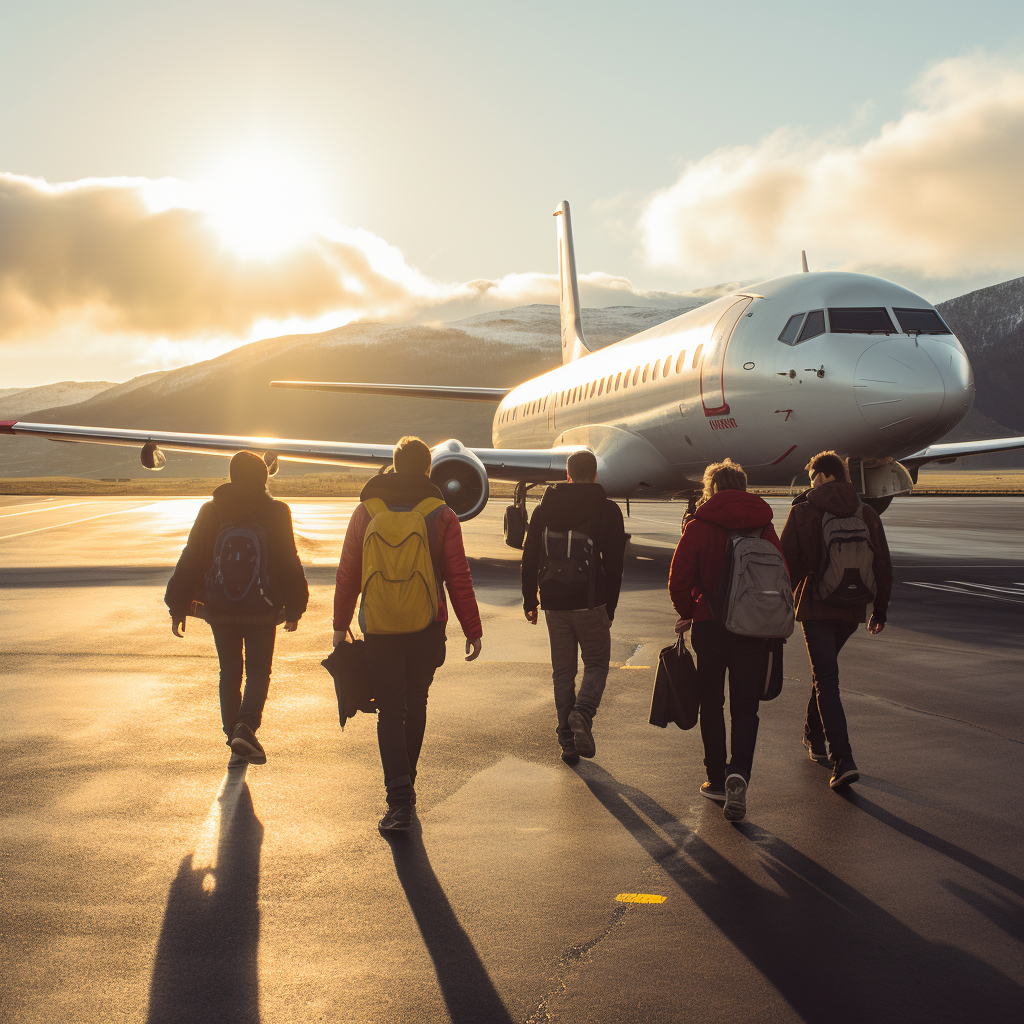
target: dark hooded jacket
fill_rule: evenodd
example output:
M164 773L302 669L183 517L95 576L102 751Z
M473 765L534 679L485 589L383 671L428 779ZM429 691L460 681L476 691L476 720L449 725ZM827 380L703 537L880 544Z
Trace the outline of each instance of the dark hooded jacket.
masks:
M782 535L782 546L790 570L796 604L796 617L798 621L829 619L863 623L866 618L866 606L845 608L820 604L815 597L815 582L821 566L823 554L822 518L826 511L838 516L853 516L861 502L853 485L846 481L836 480L806 491L793 501ZM885 622L892 586L892 564L885 534L878 514L869 506L863 505L863 516L868 528L874 555L873 566L876 582L876 596L872 611L880 621Z
M757 495L740 490L721 490L698 507L694 516L687 520L671 564L669 576L669 593L674 607L681 618L686 620L703 621L713 618L704 595L715 593L728 545L728 530L743 530L763 527L762 538L771 541L781 552L782 548L771 522L773 514L770 505Z
M597 559L595 606L605 605L609 618L614 618L621 585L626 538L621 511L616 503L607 498L604 488L598 483L567 483L549 486L531 518L521 566L521 580L525 611L532 611L538 607L538 582L543 556L543 532L545 528L557 531L576 530L588 524ZM557 610L586 609L589 603L588 585L567 586L552 579L539 583L540 604L544 609Z
M295 545L289 506L271 497L263 487L229 482L216 487L212 500L204 504L199 512L166 590L165 601L174 617L183 617L189 613L193 601L203 601L205 597L205 577L212 564L217 536L227 523L256 523L263 529L267 541L268 571L272 609L264 615L239 617L209 617L212 622L240 621L267 624L298 620L305 611L308 603L308 587Z

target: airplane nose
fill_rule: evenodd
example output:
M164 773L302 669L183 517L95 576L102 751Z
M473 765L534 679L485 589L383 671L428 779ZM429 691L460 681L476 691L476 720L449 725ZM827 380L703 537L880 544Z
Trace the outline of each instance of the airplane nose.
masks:
M969 361L959 344L953 345L934 337L921 337L921 345L928 353L942 378L944 386L944 401L933 428L941 434L945 434L960 422L970 410L975 398L975 384L973 370Z
M853 386L859 407L868 424L886 437L899 442L909 442L926 431L935 423L943 409L946 391L942 375L926 349L911 338L898 337L881 342L863 352L855 370Z

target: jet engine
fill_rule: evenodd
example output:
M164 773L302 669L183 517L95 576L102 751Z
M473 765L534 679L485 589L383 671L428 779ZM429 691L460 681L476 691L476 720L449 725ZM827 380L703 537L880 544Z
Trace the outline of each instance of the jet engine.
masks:
M156 471L163 469L166 463L166 457L163 451L153 441L149 441L143 447L140 454L141 463L145 468Z
M489 483L486 470L480 459L460 442L453 438L433 447L430 479L440 490L446 502L456 513L461 522L474 518L482 512L489 498Z

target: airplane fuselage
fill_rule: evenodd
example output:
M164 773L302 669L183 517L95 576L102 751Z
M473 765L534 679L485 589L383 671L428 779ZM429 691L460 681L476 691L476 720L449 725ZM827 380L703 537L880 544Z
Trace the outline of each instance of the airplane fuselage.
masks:
M866 460L898 459L942 437L966 415L974 401L974 376L961 344L926 300L893 282L859 274L826 272L788 275L721 298L632 337L572 361L514 388L498 406L491 430L495 448L538 448L583 444L596 451L601 465L601 479L610 494L665 493L687 488L708 463L730 457L744 466L752 483L786 485L801 474L808 457L825 448Z

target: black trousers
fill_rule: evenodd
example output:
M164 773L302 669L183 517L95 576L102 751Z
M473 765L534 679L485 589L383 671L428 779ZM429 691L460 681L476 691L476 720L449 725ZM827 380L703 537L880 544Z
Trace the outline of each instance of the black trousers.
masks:
M255 732L259 729L268 692L277 627L272 624L211 624L220 664L220 698L223 728L229 739L237 723L243 722ZM244 695L242 691L243 668L245 679Z
M424 630L409 634L365 634L367 666L378 710L377 735L389 805L408 803L414 799L414 782L425 729L428 692L436 669L443 664L445 655L445 622L435 622Z
M839 688L838 654L857 628L858 623L842 620L824 619L804 621L802 625L812 671L813 682L805 720L805 735L811 740L822 741L827 739L830 753L833 759L851 756L851 750L846 719Z
M711 620L692 623L691 643L696 657L697 676L700 695L700 727L704 748L708 781L716 788L723 786L727 774L740 774L749 782L759 723L758 712L759 698L766 668L766 640L736 635ZM731 728L731 758L727 764L726 736L724 720L725 678L728 669Z

